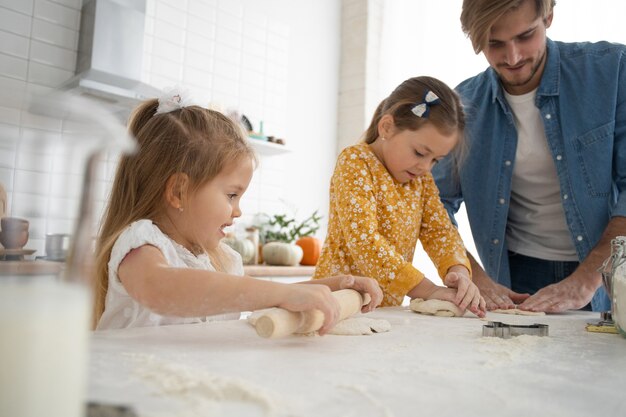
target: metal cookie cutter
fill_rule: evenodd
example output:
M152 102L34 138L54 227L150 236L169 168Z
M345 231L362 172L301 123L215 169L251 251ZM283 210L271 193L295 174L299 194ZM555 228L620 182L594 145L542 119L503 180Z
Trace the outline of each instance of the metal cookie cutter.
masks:
M487 325L483 325L482 334L483 337L498 337L506 339L516 336L523 335L544 336L548 336L548 325L543 324L521 325L511 325L500 322L489 321Z

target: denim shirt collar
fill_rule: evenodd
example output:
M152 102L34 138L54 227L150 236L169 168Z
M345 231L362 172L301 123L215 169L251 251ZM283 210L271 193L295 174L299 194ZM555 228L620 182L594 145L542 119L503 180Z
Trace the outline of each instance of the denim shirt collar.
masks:
M560 57L558 45L553 41L547 38L547 55L544 70L537 93L537 101L543 96L559 96L560 74ZM492 102L498 101L505 111L508 113L504 93L497 74L493 68L489 66L488 70L492 97Z

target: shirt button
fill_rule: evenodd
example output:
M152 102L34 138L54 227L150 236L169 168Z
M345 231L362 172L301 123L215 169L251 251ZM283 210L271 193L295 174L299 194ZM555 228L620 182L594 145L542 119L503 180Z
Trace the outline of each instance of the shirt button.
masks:
M568 198L568 194L564 194L563 197L564 200L567 200Z
M580 234L579 237L578 235L576 239L579 241L582 241L583 239L583 238Z
M562 155L558 155L557 154L556 159L560 161L561 159L562 161Z
M505 199L501 198L500 197L499 202L501 205L505 204Z
M495 246L496 245L499 243L499 239L493 239L492 242Z
M550 118L551 120L551 113L550 115L549 113L545 115L545 118L549 120Z
M508 166L512 165L511 164L511 162L512 161L509 160L505 161L505 165Z

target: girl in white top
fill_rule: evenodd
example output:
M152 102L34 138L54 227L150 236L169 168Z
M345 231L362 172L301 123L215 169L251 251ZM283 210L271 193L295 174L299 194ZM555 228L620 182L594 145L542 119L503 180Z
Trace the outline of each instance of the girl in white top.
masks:
M238 313L276 306L293 311L321 310L326 318L319 334L324 334L335 325L339 315L339 306L330 290L352 288L370 294L372 301L363 308L364 313L373 309L382 301L382 293L376 281L365 277L342 276L296 284L283 284L259 280L243 275L241 256L220 241L225 235L223 230L241 215L239 203L251 180L256 158L243 133L231 120L220 113L187 103L183 92L170 91L163 98L149 100L139 105L129 120L129 132L138 140L139 148L133 155L121 157L97 245L97 271L94 325L98 329L106 329L196 322L240 317Z

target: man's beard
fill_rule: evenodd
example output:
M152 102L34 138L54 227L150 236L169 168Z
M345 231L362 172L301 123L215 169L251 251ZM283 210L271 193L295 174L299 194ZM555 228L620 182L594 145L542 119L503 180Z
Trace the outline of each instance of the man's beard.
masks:
M533 78L545 60L546 58L546 50L544 50L543 54L540 58L532 68L529 77L522 81L514 81L512 82L503 77L501 73L499 75L501 83L506 87L508 86L513 87L518 87L523 86L530 82Z

